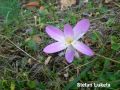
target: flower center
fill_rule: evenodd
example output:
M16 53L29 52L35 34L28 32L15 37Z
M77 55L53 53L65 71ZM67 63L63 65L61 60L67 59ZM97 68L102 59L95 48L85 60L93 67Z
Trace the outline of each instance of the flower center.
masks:
M67 38L66 39L66 44L70 45L73 41L73 38L69 37Z

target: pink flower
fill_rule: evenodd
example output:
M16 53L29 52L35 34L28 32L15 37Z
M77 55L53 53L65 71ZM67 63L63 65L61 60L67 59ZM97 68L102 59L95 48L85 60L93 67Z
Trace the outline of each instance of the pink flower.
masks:
M46 33L52 38L58 42L56 42L51 44L46 47L45 47L43 51L46 53L55 53L60 51L66 49L65 57L68 63L70 63L74 60L74 56L79 54L77 53L80 52L84 54L89 56L93 56L94 54L94 52L86 45L80 41L78 41L79 39L83 37L84 34L88 31L90 24L89 20L88 19L84 19L80 21L74 26L76 27L72 28L72 26L68 24L65 24L64 27L64 32L63 32L59 29L55 27L51 26L47 26L46 29Z

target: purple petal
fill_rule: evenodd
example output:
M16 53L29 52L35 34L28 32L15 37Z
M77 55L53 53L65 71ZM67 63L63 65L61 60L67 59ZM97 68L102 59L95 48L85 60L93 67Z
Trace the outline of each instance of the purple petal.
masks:
M88 31L90 24L89 20L87 19L83 19L81 20L77 23L73 29L75 38L76 39L78 40L80 38Z
M84 54L89 56L93 56L94 54L94 53L88 46L81 42L78 42L78 41L74 43L73 46L75 49L76 49L80 52Z
M65 45L60 42L57 42L53 43L44 48L43 52L44 51L46 53L53 53L58 52L65 49L67 47Z
M75 52L73 49L67 48L65 55L65 57L68 63L71 63L72 62L74 58Z
M64 33L59 29L55 27L51 26L47 26L46 29L46 31L49 36L55 40L60 41L64 40Z
M72 26L68 24L65 24L64 27L64 31L65 37L73 37L74 33L73 34Z

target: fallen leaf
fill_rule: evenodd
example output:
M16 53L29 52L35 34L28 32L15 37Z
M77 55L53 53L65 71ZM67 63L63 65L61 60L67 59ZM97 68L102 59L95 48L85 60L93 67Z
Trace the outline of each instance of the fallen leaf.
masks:
M44 6L40 6L40 8L38 8L42 11L46 8Z
M28 59L28 64L30 64L30 65L34 63L32 62L31 58Z
M84 3L88 3L88 0L83 0Z
M52 57L53 56L48 56L48 58L46 59L44 64L47 65L48 65L48 64L50 61Z
M113 0L105 0L104 2L107 4L111 2Z
M68 72L64 74L64 77L67 78L69 77L69 73Z
M39 2L35 1L34 2L30 2L24 5L24 7L30 8L37 7L39 6Z
M94 43L91 39L90 39L86 37L85 39L84 37L84 42L88 45L90 46L95 44Z
M30 57L27 62L29 65L36 64L40 63L39 62L35 60L32 60Z
M42 43L41 42L41 39L39 35L34 35L32 39L38 44Z
M27 41L31 40L31 38L27 38L26 37L25 42L29 42Z
M76 4L76 0L60 0L61 8L61 10L65 10L66 9L74 4Z

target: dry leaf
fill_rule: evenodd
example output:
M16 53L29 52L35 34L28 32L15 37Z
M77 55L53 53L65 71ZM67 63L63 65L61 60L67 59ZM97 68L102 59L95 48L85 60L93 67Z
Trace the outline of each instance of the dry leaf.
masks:
M48 64L50 61L52 57L53 56L48 56L48 58L46 59L44 64L47 65L48 65Z
M113 0L106 0L104 1L106 4L111 2Z
M67 78L69 77L69 73L68 72L64 74L64 77Z
M76 0L60 0L61 6L61 10L65 10L66 9L74 4L76 4Z
M32 60L30 57L28 60L28 64L30 65L34 64L38 64L39 62L35 60Z
M28 59L28 64L30 64L30 65L34 63L32 62L31 58Z
M30 8L36 7L39 6L39 2L35 1L34 2L30 2L24 5L25 7Z
M41 39L39 35L34 35L33 37L29 37L25 39L25 43L26 42L30 40L33 40L35 43L40 44L41 43Z
M38 8L42 11L46 8L44 6L40 6L40 8Z
M29 38L26 38L25 41L26 42L30 40L31 40L30 36Z
M39 35L34 35L32 39L38 44L42 43L41 42L41 39Z
M85 38L84 41L86 44L90 46L94 44L94 43L91 39L87 38Z
M88 0L83 0L84 3L88 3Z

